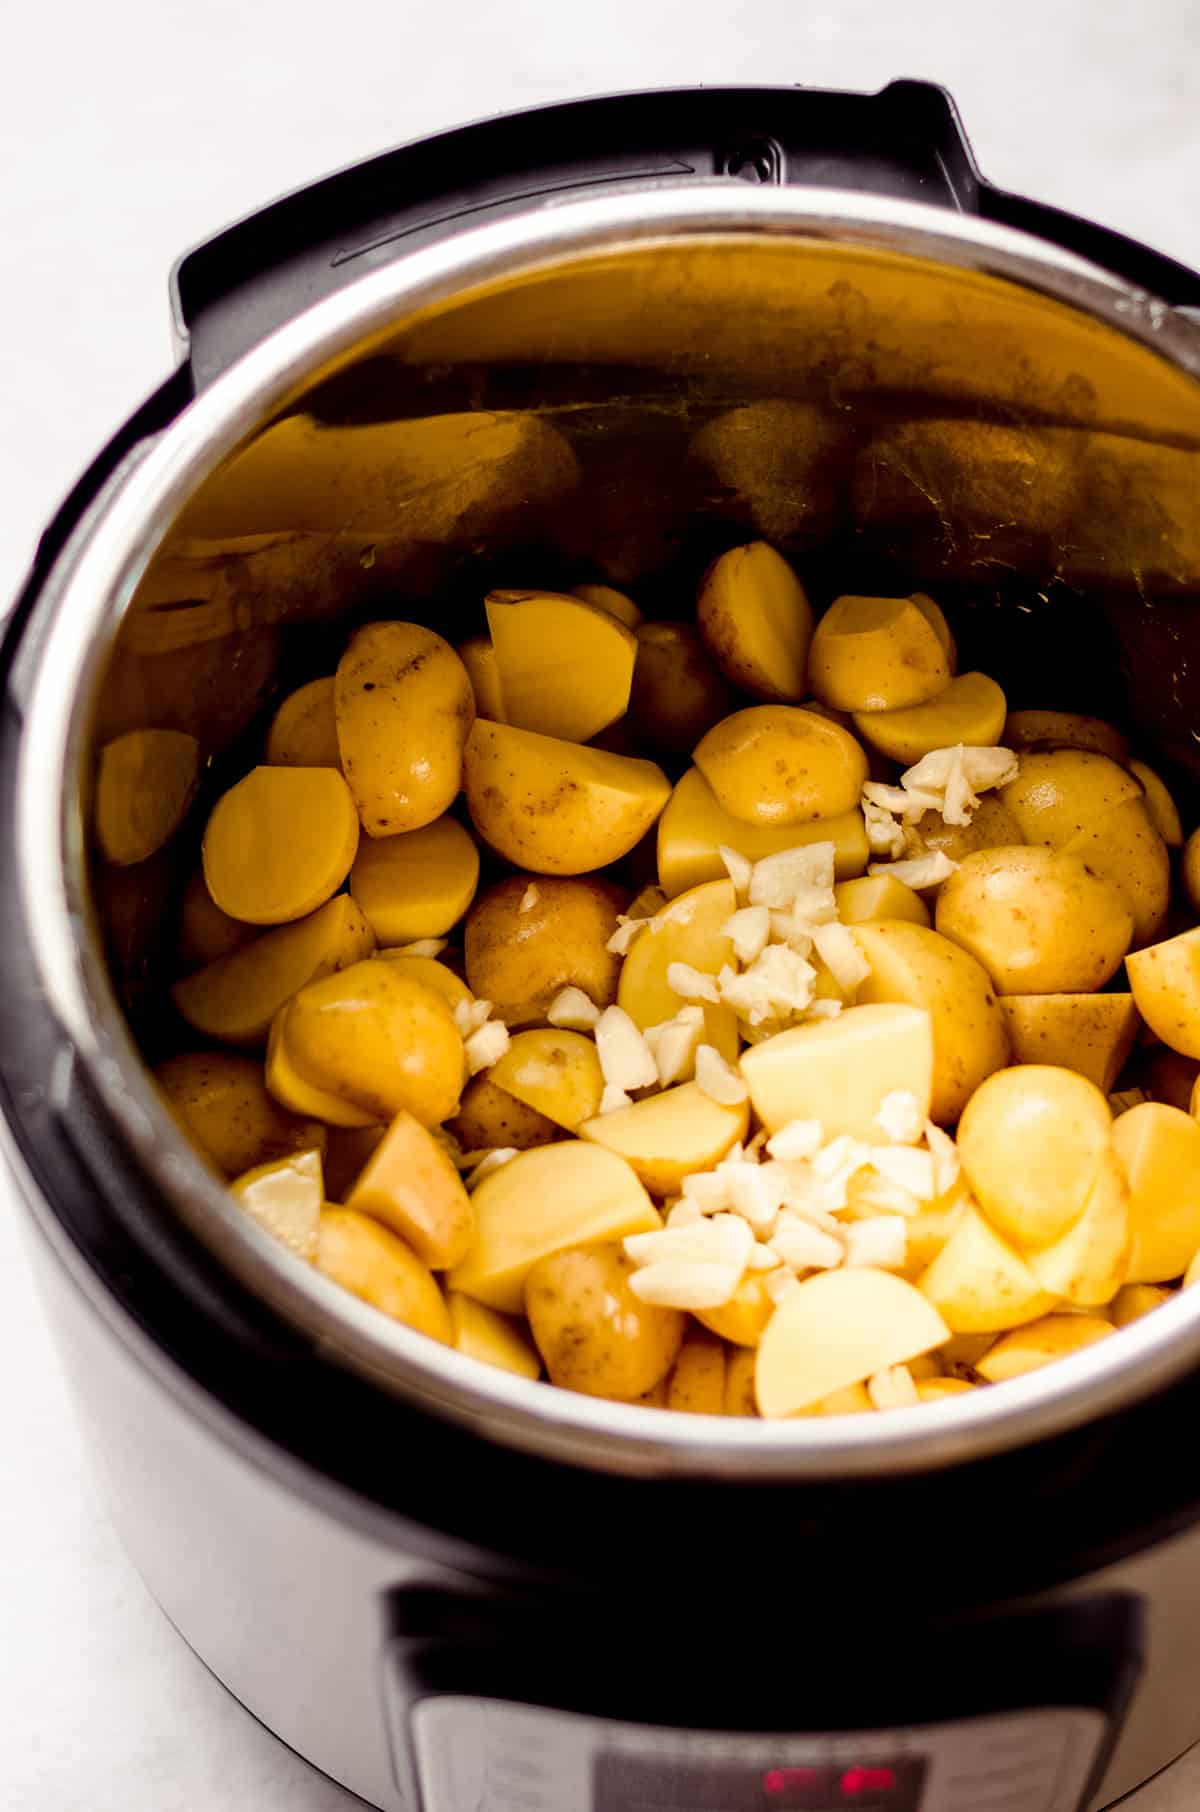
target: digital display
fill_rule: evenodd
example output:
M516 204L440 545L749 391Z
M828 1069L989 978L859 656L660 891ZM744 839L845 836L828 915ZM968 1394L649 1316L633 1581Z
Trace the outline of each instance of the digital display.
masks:
M593 1774L593 1812L919 1812L926 1767L924 1760L910 1756L884 1760L875 1758L806 1764L785 1762L767 1766L716 1762L708 1765L608 1751L596 1756Z

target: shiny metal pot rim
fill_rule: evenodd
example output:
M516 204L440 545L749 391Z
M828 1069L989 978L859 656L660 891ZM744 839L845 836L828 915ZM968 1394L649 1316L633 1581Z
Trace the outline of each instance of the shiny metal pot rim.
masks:
M502 1443L567 1462L631 1474L762 1480L905 1473L945 1466L1035 1441L1132 1405L1200 1361L1200 1291L1186 1293L1107 1340L1023 1378L939 1403L880 1415L774 1422L675 1414L580 1396L479 1364L393 1323L287 1253L242 1214L176 1127L160 1101L115 999L87 906L80 778L88 747L89 705L136 585L173 519L197 486L252 430L284 405L316 367L349 352L366 336L488 283L634 247L751 236L793 237L903 253L946 266L983 272L1059 301L1153 350L1174 367L1200 378L1200 326L1096 266L1023 233L933 207L834 190L757 190L729 181L643 184L548 205L401 257L295 318L232 366L161 434L132 451L85 517L50 575L43 602L45 630L26 659L28 704L18 774L17 847L19 889L45 998L129 1147L187 1225L239 1280L337 1360L417 1405Z

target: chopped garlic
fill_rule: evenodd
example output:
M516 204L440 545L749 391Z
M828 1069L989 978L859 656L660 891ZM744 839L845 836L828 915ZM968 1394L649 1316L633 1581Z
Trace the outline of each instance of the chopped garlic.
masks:
M830 973L838 988L846 995L852 995L871 972L850 928L838 922L814 925L812 935L816 951Z
M811 1019L832 1019L839 1016L843 1010L843 1003L836 999L820 999L813 1002L807 1013L807 1017Z
M867 1382L867 1391L877 1411L909 1407L919 1404L920 1398L910 1371L906 1365L897 1365L874 1374Z
M784 943L800 957L809 958L813 945L813 925L811 920L798 915L795 909L782 910L776 909L769 913L771 941Z
M812 1004L817 973L805 959L783 945L769 945L755 962L738 975L726 965L718 975L719 997L752 1025L772 1017L803 1012Z
M523 914L533 910L537 905L540 898L540 891L535 883L530 883L522 896L519 906L519 912Z
M652 1305L691 1311L719 1308L729 1302L739 1288L742 1272L736 1268L702 1261L668 1260L637 1270L629 1277L629 1287L639 1299Z
M924 1135L925 1124L917 1097L910 1090L898 1089L889 1092L882 1100L873 1122L893 1144L910 1145L918 1143Z
M942 849L891 863L869 863L867 872L871 876L889 876L916 891L939 885L956 871L958 864L949 858Z
M748 906L734 913L723 925L722 932L732 942L737 959L746 965L756 960L768 943L772 928L770 911L764 906Z
M752 1247L747 1260L746 1270L751 1273L762 1272L775 1269L780 1265L780 1257L771 1244L760 1241Z
M940 791L925 791L868 781L863 788L863 801L879 810L906 823L916 822L927 810L940 810Z
M701 1043L696 1051L695 1070L697 1086L711 1100L723 1106L737 1106L748 1098L749 1091L746 1083L713 1046Z
M495 1064L509 1050L510 1036L506 1025L500 1021L488 1021L464 1040L464 1050L469 1074L473 1076Z
M784 1213L780 1215L771 1238L771 1244L783 1262L793 1270L833 1269L842 1263L845 1249L841 1239L815 1226L807 1220Z
M827 893L834 887L836 850L833 842L816 842L777 852L755 863L749 889L750 904L786 909L808 892Z
M762 1165L743 1159L732 1163L727 1160L720 1168L725 1181L731 1210L742 1217L756 1233L770 1232L785 1198L787 1178L778 1166Z
M868 799L864 793L862 805L869 849L872 855L898 859L904 855L906 844L903 826L891 812Z
M623 957L627 954L634 938L651 923L648 918L638 918L626 915L618 915L617 929L610 935L605 947L608 953Z
M905 1219L894 1215L880 1215L869 1219L849 1223L844 1230L845 1244L845 1262L847 1266L867 1266L885 1269L899 1269L905 1264L907 1235Z
M714 1171L697 1172L685 1177L682 1184L684 1199L694 1203L703 1214L712 1214L730 1207L730 1199L727 1177L721 1166Z
M924 1201L932 1200L936 1194L934 1159L928 1151L902 1146L873 1147L870 1163L882 1176Z
M685 963L673 962L668 965L666 975L667 985L672 991L686 1001L702 1001L717 1005L720 999L717 981L712 975L704 973Z
M899 1215L910 1219L921 1211L923 1201L901 1185L896 1183L871 1167L857 1173L847 1184L846 1205L848 1211L860 1219L867 1219L880 1214Z
M739 852L726 845L720 845L718 853L728 875L734 886L739 901L743 902L748 898L753 868L751 861Z
M944 1130L931 1121L926 1121L924 1131L924 1137L933 1161L935 1198L948 1194L958 1180L962 1168L956 1143Z
M489 1019L492 1009L492 1002L485 1000L472 999L457 1002L453 1010L455 1023L462 1036L466 1039L479 1030Z
M785 1266L771 1272L765 1277L764 1288L776 1307L799 1288L799 1281L793 1272Z
M448 940L443 937L426 937L398 946L391 947L392 953L397 956L407 956L437 958L448 947Z
M824 1136L820 1121L813 1119L794 1119L786 1124L767 1141L766 1149L772 1158L783 1160L811 1159L821 1147Z
M562 989L551 1002L547 1011L547 1022L552 1026L586 1032L593 1029L600 1015L600 1010L585 992L577 987L569 986Z
M665 1224L668 1229L696 1225L704 1218L695 1202L683 1197L673 1203L666 1214Z
M717 1264L743 1270L753 1241L753 1235L745 1222L732 1214L721 1213L691 1225L661 1229L626 1237L623 1243L626 1254L637 1265L649 1265L672 1261L700 1262Z
M627 1092L656 1084L658 1079L655 1061L642 1033L625 1010L617 1006L610 1006L601 1013L594 1028L595 1040L604 1081L609 1087Z
M517 1148L494 1148L483 1153L471 1169L467 1181L468 1190L473 1190L489 1175L509 1162L519 1154Z
M694 1072L696 1052L704 1034L704 1012L699 1006L686 1005L669 1020L645 1029L643 1035L655 1061L659 1084L664 1087L674 1082L689 1079Z

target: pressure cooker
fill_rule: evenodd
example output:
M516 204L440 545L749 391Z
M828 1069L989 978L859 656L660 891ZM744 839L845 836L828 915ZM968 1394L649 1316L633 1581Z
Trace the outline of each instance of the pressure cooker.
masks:
M115 872L91 861L86 811L95 742L137 726L188 730L218 783L265 707L356 619L402 613L458 635L490 585L596 580L681 594L714 553L760 532L821 585L834 568L860 590L927 584L1013 702L1119 714L1186 789L1200 779L1200 276L1106 229L994 188L981 178L946 93L904 81L871 95L766 88L644 93L545 108L408 145L286 197L185 255L171 278L179 364L98 456L45 532L3 644L0 1064L5 1146L80 1417L115 1520L150 1588L186 1640L246 1707L311 1762L385 1812L633 1812L639 1808L1057 1812L1108 1805L1200 1737L1200 1292L1185 1292L1114 1339L999 1388L871 1418L762 1422L682 1415L575 1395L484 1367L392 1322L295 1260L241 1213L165 1113L144 1063L162 990L161 937L196 843ZM765 440L734 482L715 487L688 453L698 429L729 408L786 401L820 406L821 457ZM863 450L910 419L950 423L940 464L885 484Z

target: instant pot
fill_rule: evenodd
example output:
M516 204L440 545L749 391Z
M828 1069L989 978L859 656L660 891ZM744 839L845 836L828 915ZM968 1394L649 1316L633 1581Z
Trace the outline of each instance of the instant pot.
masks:
M795 560L815 596L929 587L948 611L968 665L996 673L1012 702L1117 715L1195 807L1200 767L1200 276L1105 229L994 189L981 179L946 94L904 81L870 96L776 88L639 94L529 112L406 147L289 196L186 255L173 275L179 366L99 456L48 528L6 634L0 771L8 858L0 866L0 1072L7 1143L46 1300L115 1523L163 1610L230 1691L300 1754L385 1812L634 1812L643 1808L1055 1812L1109 1804L1200 1737L1200 1292L1188 1292L1100 1345L1017 1381L916 1410L779 1424L687 1416L579 1397L481 1366L391 1322L294 1259L241 1215L161 1107L142 1060L165 1040L163 932L193 865L205 809L275 696L331 665L348 621L407 614L459 636L490 585L608 580L681 612L712 554L761 533ZM88 851L88 795L95 743L136 727L185 728L202 743L209 789L176 842L137 868L104 869Z

